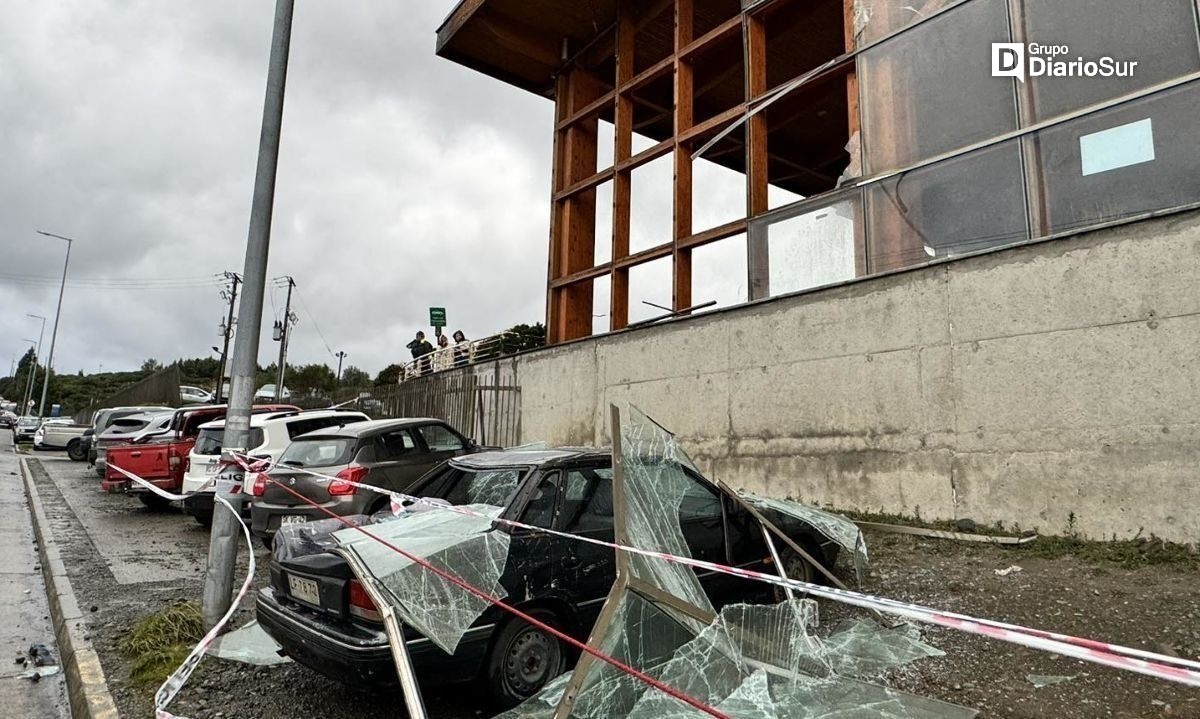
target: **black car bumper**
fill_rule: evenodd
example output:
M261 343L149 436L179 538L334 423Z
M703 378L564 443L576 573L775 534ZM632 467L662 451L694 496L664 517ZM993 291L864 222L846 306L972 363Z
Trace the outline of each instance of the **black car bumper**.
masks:
M387 691L399 687L398 676L384 628L371 629L352 623L332 620L315 611L278 597L273 589L269 587L259 591L256 602L256 613L259 624L281 647L281 653L312 670L341 683L358 688ZM423 684L440 685L471 681L477 677L489 644L494 624L468 629L454 655L448 655L426 638L417 636L406 642L414 670Z

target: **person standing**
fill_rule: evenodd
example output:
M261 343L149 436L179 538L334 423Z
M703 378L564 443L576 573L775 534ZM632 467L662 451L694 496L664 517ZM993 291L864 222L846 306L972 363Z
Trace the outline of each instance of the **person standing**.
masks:
M462 331L460 330L454 332L453 337L455 344L453 352L454 364L455 367L461 367L465 366L469 363L470 355L470 345Z
M427 356L434 352L434 348L425 337L424 331L417 331L415 339L406 346L411 352L414 360L416 360L416 369L418 375L428 373L430 366Z

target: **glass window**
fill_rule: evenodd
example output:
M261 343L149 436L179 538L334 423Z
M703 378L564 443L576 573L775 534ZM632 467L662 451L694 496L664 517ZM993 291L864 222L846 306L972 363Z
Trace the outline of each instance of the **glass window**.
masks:
M864 52L859 61L865 164L867 174L897 169L1012 131L1018 127L1013 78L990 76L990 43L1008 41L1010 36L1005 0L972 0L931 20L917 28Z
M503 507L507 506L518 486L523 472L519 470L464 471L443 487L439 487L439 491L424 496L438 496L455 505L480 504Z
M688 480L681 502L679 512L680 522L721 518L722 513L720 497L716 490L689 476Z
M851 198L781 219L772 219L759 225L766 238L766 267L757 274L766 275L767 285L758 287L756 296L775 296L849 280L857 277L861 242L857 239L862 231L860 197L856 194ZM761 282L761 277L756 277L755 282Z
M418 428L430 452L450 452L462 450L464 445L460 437L442 425L429 425Z
M860 47L876 41L934 13L943 10L958 0L853 0L854 32L857 44Z
M405 429L386 433L379 436L377 441L381 461L386 461L400 459L416 448L416 443L410 431Z
M869 222L868 271L874 273L920 264L938 258L1006 245L1029 239L1019 141L1013 140L900 175L869 186L866 191Z
M563 491L561 518L559 524L563 531L574 533L588 533L595 532L611 534L613 530L613 513L612 470L607 468L576 470L567 473Z
M280 457L279 464L300 467L330 467L349 464L353 457L356 440L348 437L333 437L308 439L293 442L288 446Z
M1042 46L1063 46L1069 51L1053 59L1059 61L1085 60L1097 62L1106 56L1118 62L1134 60L1138 63L1127 76L1061 77L1033 77L1022 90L1023 100L1031 104L1031 115L1038 121L1074 111L1160 83L1200 69L1200 49L1197 44L1196 23L1191 0L1023 0L1027 40ZM1027 69L1034 55L1030 52L1026 59Z
M558 483L559 475L556 473L543 479L538 486L518 521L532 526L548 528L552 526L558 491Z
M1050 233L1069 231L1092 224L1200 201L1200 178L1195 169L1200 163L1200 149L1196 142L1196 118L1200 116L1200 82L1193 82L1171 90L1096 113L1041 131L1029 139L1045 182L1044 209Z

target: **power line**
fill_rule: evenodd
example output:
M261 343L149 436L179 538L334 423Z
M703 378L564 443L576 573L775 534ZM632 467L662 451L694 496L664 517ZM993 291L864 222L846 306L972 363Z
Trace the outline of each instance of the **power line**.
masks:
M67 286L83 289L112 290L177 289L209 287L221 284L224 280L219 274L201 277L157 278L68 278ZM56 278L7 272L0 272L0 283L28 286L54 286L61 283L61 278Z
M297 289L296 294L301 306L308 316L313 326L326 349L332 357L336 358L337 356L332 349L322 332L316 320L314 315L309 308L304 300L303 294Z

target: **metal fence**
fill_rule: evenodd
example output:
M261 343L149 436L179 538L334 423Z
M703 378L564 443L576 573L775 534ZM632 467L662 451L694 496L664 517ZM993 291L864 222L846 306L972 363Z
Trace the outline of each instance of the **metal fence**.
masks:
M521 392L518 386L480 377L472 371L435 373L410 379L398 385L388 385L340 391L330 402L317 400L321 406L338 405L357 408L374 418L428 417L445 421L483 445L506 447L518 445L521 440Z
M74 415L74 422L81 424L89 423L94 413L100 409L124 406L148 406L161 405L169 407L177 407L181 404L180 393L180 375L178 365L171 365L121 390Z

